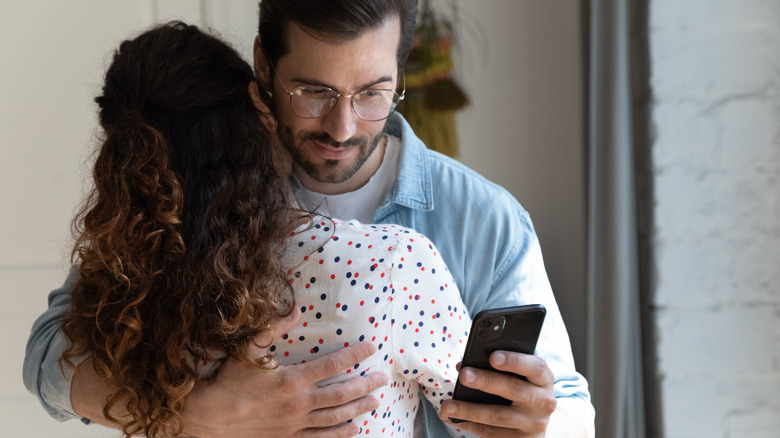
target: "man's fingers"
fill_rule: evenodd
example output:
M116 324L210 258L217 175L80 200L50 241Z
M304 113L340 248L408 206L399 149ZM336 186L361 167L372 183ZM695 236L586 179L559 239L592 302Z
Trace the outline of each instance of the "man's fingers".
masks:
M458 376L461 383L469 387L500 396L509 400L518 401L525 401L529 392L533 390L534 385L515 376L510 376L494 371L489 371L467 367L462 369Z
M498 370L507 372L525 377L530 382L538 386L549 386L554 384L554 376L544 360L536 356L532 355L503 351L499 350L492 353L490 357L490 362L491 366Z
M455 427L482 437L503 438L538 437L539 433L533 432L526 418L516 416L508 407L492 405L483 405L464 403L455 403L449 400L443 403L439 416L444 422L449 422L449 418L459 418L464 419L468 418L467 422L457 423ZM508 427L505 423L511 419L514 427ZM495 423L502 423L502 427L491 425Z
M343 423L337 426L325 428L315 428L302 430L295 434L295 438L344 438L356 436L360 433L360 427L351 422L349 423Z
M326 408L313 411L310 415L310 425L317 427L326 427L340 424L356 417L361 414L373 411L379 407L379 401L376 397L370 396L364 396L343 405Z
M552 378L550 378L550 386L540 386L530 381L520 379L516 376L508 375L494 371L481 370L467 367L462 370L459 376L460 381L466 386L500 396L513 401L515 405L532 406L535 411L546 412L548 416L555 408L556 403L552 387ZM502 424L490 422L488 424ZM496 415L501 414L496 411ZM541 379L546 380L546 377Z
M300 368L297 374L305 378L307 382L312 383L318 382L354 366L355 364L368 358L377 351L376 346L369 342L361 342L361 343L342 349L330 354L320 357L313 361L295 366Z
M531 430L534 426L532 417L518 415L514 407L463 402L461 401L447 400L442 403L442 408L439 415L442 420L447 421L451 418L455 418L467 421L469 423L456 423L457 427L482 435L486 435L486 431L490 429L498 430L502 429L520 431ZM489 436L498 436L495 431Z
M452 400L448 400L443 403L440 415L441 419L457 418L472 422L472 424L462 424L462 429L486 436L536 436L545 430L551 414L555 409L556 401L552 387L555 377L541 358L530 355L500 351L492 353L490 359L491 365L498 370L512 373L507 374L492 370L483 370L467 367L461 369L458 379L466 386L503 397L514 402L511 406L485 405ZM519 435L507 435L511 429L515 429L514 433ZM521 379L517 376L526 376L527 380Z
M314 409L336 407L351 402L367 395L371 392L387 384L388 376L383 372L374 372L364 376L356 377L350 380L326 386L317 390L314 402Z

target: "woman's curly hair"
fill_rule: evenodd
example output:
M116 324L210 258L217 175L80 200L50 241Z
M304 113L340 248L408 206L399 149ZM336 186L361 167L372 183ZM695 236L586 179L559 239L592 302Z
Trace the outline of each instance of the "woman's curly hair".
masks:
M255 79L251 68L231 47L193 26L176 21L154 28L121 43L106 74L102 94L95 99L104 136L94 164L94 185L73 223L75 242L72 257L79 267L80 279L73 289L73 304L62 325L69 344L60 361L74 368L77 358L91 354L97 375L117 389L104 406L104 415L123 424L124 435L177 436L182 430L181 414L185 398L202 379L195 359L217 360L228 356L259 367L275 367L272 356L254 360L247 353L254 337L279 316L291 312L291 290L280 267L280 246L298 214L289 207L288 184L273 168L270 134L262 124L248 92L248 84ZM133 419L116 419L108 413L115 407L127 410Z

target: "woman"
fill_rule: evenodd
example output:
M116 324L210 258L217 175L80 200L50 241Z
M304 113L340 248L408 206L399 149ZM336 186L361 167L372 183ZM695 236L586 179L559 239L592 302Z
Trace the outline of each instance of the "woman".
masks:
M284 174L290 166L281 148L273 149L275 137L268 131L276 126L261 103L251 68L229 46L191 26L176 22L154 28L120 45L107 72L101 95L96 100L104 136L94 167L94 186L74 224L76 243L72 254L81 275L73 290L73 305L62 327L70 343L61 360L72 367L89 354L99 377L117 390L107 402L103 414L121 424L125 436L168 437L182 434L181 414L188 393L214 376L221 361L230 356L261 369L307 361L365 338L376 342L381 353L341 374L340 379L369 370L386 369L392 382L379 391L380 410L355 419L365 435L411 436L419 397L423 394L437 407L452 389L470 322L455 285L433 244L411 230L393 226L369 226L305 214L297 208ZM252 347L277 318L290 314L295 302L304 314L299 325L270 347L268 356L252 357ZM114 407L129 411L127 417L111 418Z

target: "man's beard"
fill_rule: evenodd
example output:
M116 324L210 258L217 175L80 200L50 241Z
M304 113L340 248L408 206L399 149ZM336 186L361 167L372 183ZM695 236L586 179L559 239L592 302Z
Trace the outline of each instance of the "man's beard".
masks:
M294 163L315 181L323 183L341 183L350 179L365 163L374 151L383 135L382 130L370 140L366 137L353 138L341 143L335 141L326 133L317 133L313 132L305 133L297 141L288 125L279 123L278 132L279 140L291 155ZM352 163L346 164L339 160L325 160L324 164L318 164L307 158L301 147L306 141L314 141L334 147L344 148L349 147L358 148L359 153Z

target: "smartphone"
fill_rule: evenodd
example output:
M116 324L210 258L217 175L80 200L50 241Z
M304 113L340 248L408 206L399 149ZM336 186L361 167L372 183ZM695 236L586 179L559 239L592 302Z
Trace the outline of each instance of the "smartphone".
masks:
M492 370L489 361L490 354L497 350L513 351L533 355L546 313L545 306L538 304L517 306L482 310L474 317L461 366ZM464 386L458 380L453 395L453 399L479 403L505 405L509 405L513 402L502 397ZM452 418L450 420L454 423L464 421Z

